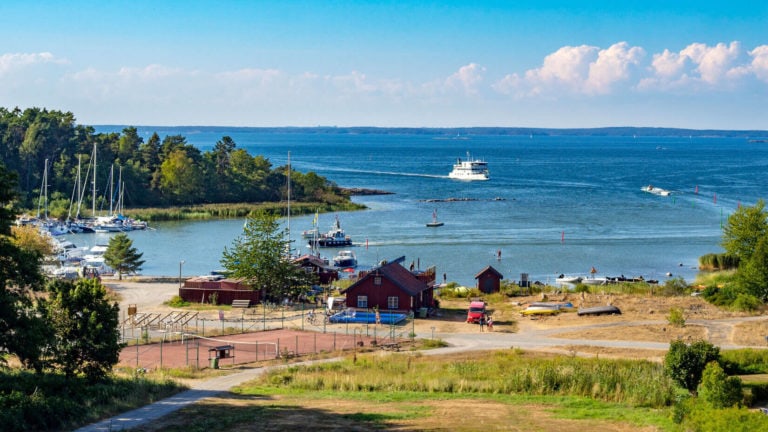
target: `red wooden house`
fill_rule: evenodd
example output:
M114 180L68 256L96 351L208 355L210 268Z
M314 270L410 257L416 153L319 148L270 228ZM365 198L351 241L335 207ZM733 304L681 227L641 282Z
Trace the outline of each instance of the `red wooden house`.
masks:
M402 259L398 259L367 272L361 273L360 279L342 292L346 297L346 307L363 309L376 308L383 311L393 310L404 311L416 311L420 309L434 307L434 291L435 271L433 267L425 271L410 271L401 265Z
M489 265L474 276L477 281L477 288L482 292L488 294L499 292L501 286L500 282L503 277L496 269Z

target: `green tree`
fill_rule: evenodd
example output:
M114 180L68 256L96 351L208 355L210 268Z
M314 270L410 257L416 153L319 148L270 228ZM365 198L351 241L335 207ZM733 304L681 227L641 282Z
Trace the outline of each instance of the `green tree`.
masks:
M54 341L51 347L52 364L61 369L68 378L82 373L90 380L97 380L105 377L114 365L118 363L120 350L119 335L118 304L108 302L106 290L97 279L79 279L75 282L56 280L49 285L50 297L45 304L46 315L54 331Z
M202 190L202 176L199 167L184 149L176 149L171 152L163 162L160 169L161 173L160 187L163 194L178 203L194 203L199 196Z
M718 360L719 356L719 348L703 340L695 341L689 345L680 340L671 341L669 350L664 359L665 372L676 382L691 393L695 392L701 380L704 369L709 362Z
M764 209L765 203L761 198L754 206L742 206L733 213L728 219L727 223L723 229L723 235L721 244L727 253L737 256L741 262L748 261L756 247L760 238L765 237L768 233L768 212Z
M221 140L217 141L214 147L213 152L217 174L224 175L229 168L230 162L230 155L236 146L235 142L230 136L225 136L221 138Z
M768 235L764 235L763 237L759 238L749 259L742 263L737 273L737 282L739 287L749 294L765 302L768 298Z
M27 365L34 363L39 356L40 347L35 342L40 340L35 334L40 319L33 309L31 300L27 294L28 290L42 286L42 277L39 266L41 255L37 250L20 248L11 237L11 225L16 213L13 207L15 201L16 175L6 170L4 164L0 161L0 365L6 362L5 353L18 355L22 362Z
M225 247L221 261L224 268L235 278L242 278L248 286L255 290L261 289L266 298L277 300L286 297L295 297L302 292L302 288L307 286L314 282L313 275L306 272L293 262L287 253L290 244L285 230L281 229L277 216L264 212L260 212L247 219L243 229L243 234L234 240L231 248Z
M735 405L740 405L743 398L742 383L741 379L737 377L728 377L718 362L714 361L707 364L703 372L701 382L698 387L698 396L713 407L718 409L731 407Z
M115 269L118 275L120 281L123 273L131 273L140 270L145 261L140 259L144 254L139 252L133 246L132 240L124 233L120 233L110 238L107 249L104 254L104 259L106 264Z
M138 152L143 140L138 134L136 127L128 127L123 129L123 132L116 144L114 151L121 163L124 163L133 158L136 153Z

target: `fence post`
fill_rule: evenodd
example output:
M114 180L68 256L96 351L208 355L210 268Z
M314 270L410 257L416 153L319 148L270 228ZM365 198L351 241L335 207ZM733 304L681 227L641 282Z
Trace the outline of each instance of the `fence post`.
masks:
M258 361L258 341L256 341L255 346L256 361Z
M314 344L314 353L317 354L317 333L315 332L313 332ZM767 340L768 342L768 339Z
M295 337L295 353L298 357L299 353L300 355L299 350L299 337L297 334Z
M163 367L163 339L161 339L160 342L160 368L162 371Z
M136 366L138 370L139 364L139 337L137 337L136 340Z
M276 358L279 358L280 354L280 340L278 337L276 347Z
M333 351L336 351L336 332L333 332Z

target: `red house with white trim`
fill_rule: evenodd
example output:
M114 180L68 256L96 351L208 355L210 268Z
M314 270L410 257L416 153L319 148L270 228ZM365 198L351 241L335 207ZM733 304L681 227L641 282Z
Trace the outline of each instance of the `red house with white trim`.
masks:
M410 271L401 265L405 257L398 259L361 274L360 279L342 292L346 297L345 305L350 308L366 309L377 308L382 311L415 311L422 308L430 308L434 306L435 267L431 267L425 271Z

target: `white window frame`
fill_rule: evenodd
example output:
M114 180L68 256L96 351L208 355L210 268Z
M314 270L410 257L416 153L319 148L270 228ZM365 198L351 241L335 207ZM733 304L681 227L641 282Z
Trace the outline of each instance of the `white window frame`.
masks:
M368 308L368 296L366 295L358 295L357 298L357 308Z
M387 308L390 309L398 309L399 307L399 298L396 296L388 296L387 299Z

